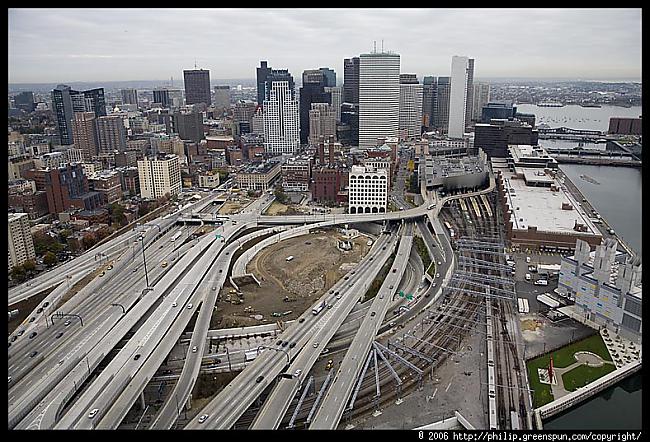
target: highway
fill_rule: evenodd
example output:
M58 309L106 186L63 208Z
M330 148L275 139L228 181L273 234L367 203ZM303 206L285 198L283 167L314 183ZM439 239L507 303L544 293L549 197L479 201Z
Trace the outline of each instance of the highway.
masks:
M344 278L338 281L330 291L318 300L314 305L318 305L323 301L333 305L314 316L309 309L302 314L298 321L287 328L278 338L277 345L266 349L230 383L198 414L208 414L205 423L199 423L196 417L184 428L230 428L252 403L270 384L274 379L290 365L291 354L295 355L304 347L309 348L310 358L316 359L327 343L368 287L396 244L391 235L383 235L374 245L369 255L365 256L355 270L350 271ZM356 282L348 281L358 271ZM335 298L340 295L340 300Z
M376 336L389 307L392 297L396 295L396 287L399 283L406 269L406 264L408 260L403 258L410 254L413 241L412 225L406 227L398 249L395 266L384 281L370 309L371 313L366 315L335 375L333 380L329 385L320 405L313 417L309 429L336 429L343 413L348 404L358 377L360 375L372 343Z

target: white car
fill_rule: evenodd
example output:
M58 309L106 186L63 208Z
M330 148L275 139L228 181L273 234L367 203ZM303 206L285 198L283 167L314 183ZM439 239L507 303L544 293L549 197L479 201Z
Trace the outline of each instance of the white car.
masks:
M186 308L191 309L192 308L192 304L191 303L187 305L189 306Z
M319 344L320 343L316 342L313 344L313 348L317 348Z
M95 409L92 409L88 416L88 418L94 418L98 412L99 411L98 408L93 408Z
M294 377L298 377L302 372L302 370L301 369L297 369L294 373Z
M197 346L193 346L192 351L194 353L198 352L197 351Z
M202 423L206 421L208 417L208 416L209 415L205 414L201 416L198 420L199 423Z
M526 262L529 263L531 262L531 260L529 256L526 257Z
M172 307L177 307L177 302L175 302L177 301L173 302Z

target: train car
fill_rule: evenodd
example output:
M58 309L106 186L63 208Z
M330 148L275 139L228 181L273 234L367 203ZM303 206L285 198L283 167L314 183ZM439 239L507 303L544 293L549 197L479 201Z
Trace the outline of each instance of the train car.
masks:
M520 422L519 415L516 411L512 410L510 413L511 427L512 430L520 430L521 428Z

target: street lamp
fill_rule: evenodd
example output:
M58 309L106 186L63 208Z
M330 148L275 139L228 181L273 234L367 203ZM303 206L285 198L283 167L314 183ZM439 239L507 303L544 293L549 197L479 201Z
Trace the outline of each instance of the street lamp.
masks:
M144 247L144 235L142 235L139 237L139 241L141 242L142 247L142 251L144 266L146 282L147 289L149 286L148 273L146 263L146 259Z

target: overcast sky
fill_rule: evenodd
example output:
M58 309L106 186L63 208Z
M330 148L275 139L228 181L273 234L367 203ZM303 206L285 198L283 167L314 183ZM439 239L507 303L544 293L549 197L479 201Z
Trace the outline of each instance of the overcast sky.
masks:
M286 68L298 79L304 69L326 66L335 69L340 83L343 75L343 59L371 51L375 39L379 50L383 38L384 48L401 54L401 72L440 76L449 75L452 55L466 55L475 59L475 77L558 77L592 79L641 79L641 9L389 9L242 9L9 9L9 83L142 80L181 79L183 69L193 68L196 58L197 66L211 71L211 79L253 78L260 60L267 60L274 69Z

